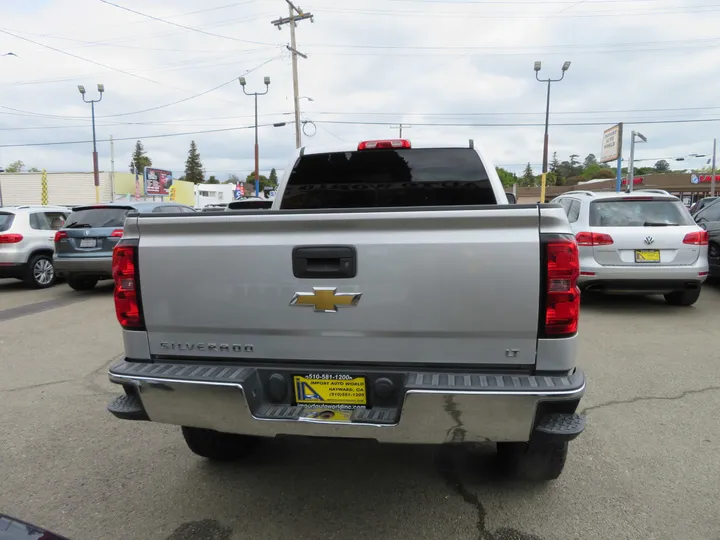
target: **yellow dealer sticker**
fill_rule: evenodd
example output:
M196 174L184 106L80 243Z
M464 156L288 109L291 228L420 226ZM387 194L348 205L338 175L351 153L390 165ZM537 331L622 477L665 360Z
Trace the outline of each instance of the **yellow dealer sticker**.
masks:
M365 378L339 374L311 374L303 376L294 376L294 384L296 401L298 405L343 405L352 407L365 406L367 403Z

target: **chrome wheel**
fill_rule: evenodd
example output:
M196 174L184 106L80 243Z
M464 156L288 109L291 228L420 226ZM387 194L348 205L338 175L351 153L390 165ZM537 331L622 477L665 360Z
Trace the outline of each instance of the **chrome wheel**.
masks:
M36 262L33 268L33 278L39 285L46 286L52 282L55 276L54 273L54 269L52 264L47 258L39 258Z

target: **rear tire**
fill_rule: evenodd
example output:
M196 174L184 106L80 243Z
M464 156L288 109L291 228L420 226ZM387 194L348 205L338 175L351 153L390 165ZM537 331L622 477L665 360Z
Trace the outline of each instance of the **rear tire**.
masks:
M683 291L676 291L663 295L667 303L674 306L691 306L696 303L699 298L701 291L701 287L696 289Z
M259 446L260 438L251 436L225 433L207 429L182 426L182 433L186 443L190 450L197 455L211 460L222 461L232 461L241 459L251 454Z
M68 285L73 289L77 291L88 291L94 289L98 281L98 278L76 277L72 277L68 276L67 281Z
M32 257L29 262L26 275L23 280L28 285L36 289L42 289L50 287L55 284L56 278L52 261L52 256L44 254L39 254Z
M498 458L502 469L511 479L532 482L543 482L557 479L563 471L566 461L568 450L568 442L556 443L514 443L497 443Z

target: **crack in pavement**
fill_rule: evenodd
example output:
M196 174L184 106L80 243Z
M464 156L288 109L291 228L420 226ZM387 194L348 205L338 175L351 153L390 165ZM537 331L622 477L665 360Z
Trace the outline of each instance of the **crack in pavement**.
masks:
M512 528L501 528L493 532L488 530L486 523L487 513L478 496L470 491L461 480L451 455L453 448L459 448L459 445L445 444L438 447L435 457L435 464L437 472L444 480L447 486L460 497L464 502L472 507L477 515L475 526L477 531L477 540L543 540L539 537L522 532ZM462 422L462 414L451 395L444 396L445 410L455 423L448 431L448 437L452 432L451 443L460 443L464 441L467 433Z
M682 399L688 396L707 392L720 390L720 386L711 386L706 388L688 390L683 392L679 395L675 396L638 396L638 397L626 400L615 400L588 407L579 412L579 414L585 414L592 411L616 405L622 405L631 404L644 401L659 400L673 401Z
M76 379L65 379L63 380L53 381L41 383L18 387L5 389L0 389L0 393L6 393L32 389L60 384L72 382L76 381Z

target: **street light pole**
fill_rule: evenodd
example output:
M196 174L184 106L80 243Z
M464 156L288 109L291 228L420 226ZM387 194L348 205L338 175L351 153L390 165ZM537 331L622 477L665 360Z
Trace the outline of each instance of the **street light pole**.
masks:
M259 152L258 129L258 96L267 94L269 90L270 78L268 77L264 77L264 82L266 86L266 90L263 92L248 93L246 89L246 79L243 77L239 77L239 82L246 96L254 96L255 120L254 130L255 134L254 156L255 160L255 168L254 172L255 182L255 191L256 197L259 197Z
M92 124L93 144L93 168L96 204L100 202L99 175L98 156L96 142L95 113L94 104L101 101L104 93L104 84L98 84L97 86L100 97L96 100L90 100L86 99L86 92L84 86L80 85L79 84L78 89L82 96L85 103L90 103L91 105Z
M634 155L636 140L636 136L643 142L647 142L647 138L643 135L635 131L631 131L631 142L630 159L628 169L628 192L632 192L634 185Z
M541 190L540 199L541 203L545 202L548 165L549 141L549 115L550 101L551 83L562 81L571 64L569 61L564 62L560 79L547 78L549 79L540 79L539 74L541 67L541 62L537 60L534 64L534 69L537 81L547 84L547 99L546 104L545 127L543 153L543 162L541 184Z

